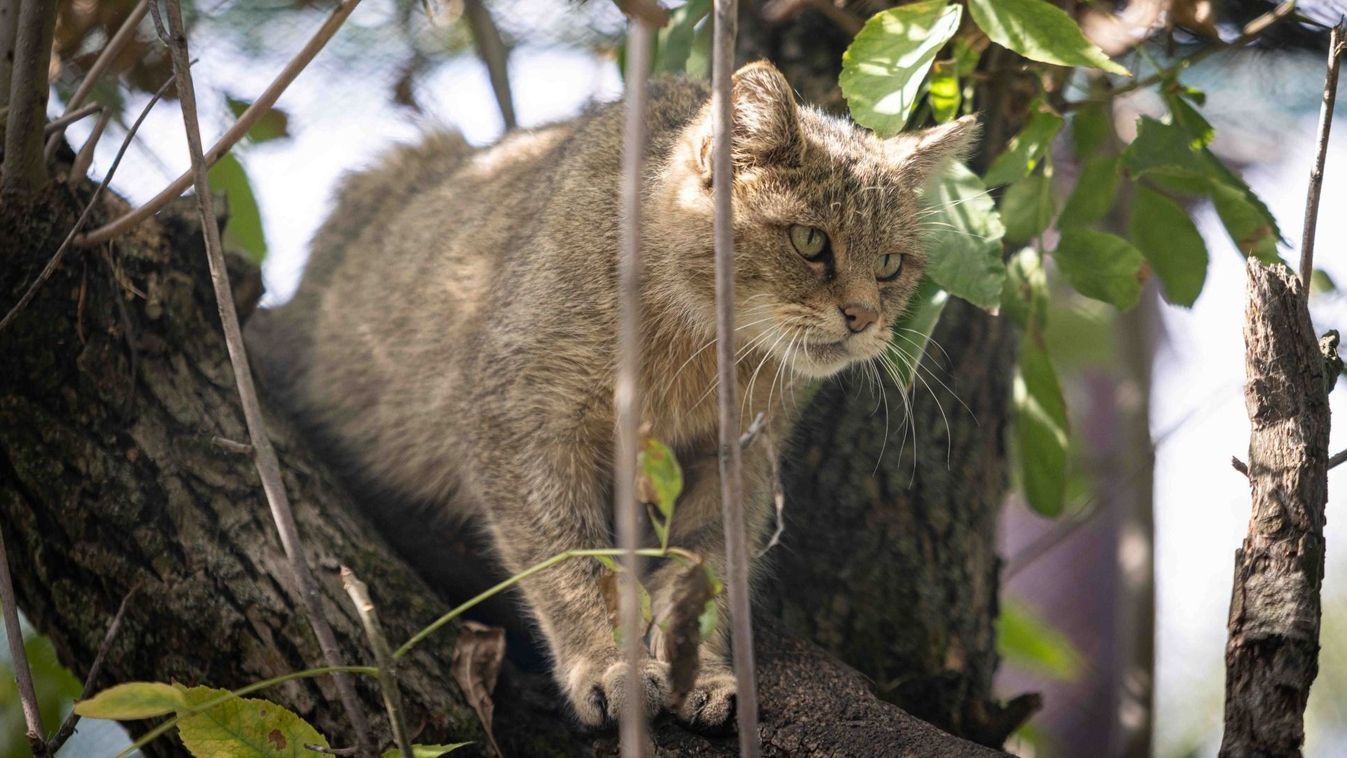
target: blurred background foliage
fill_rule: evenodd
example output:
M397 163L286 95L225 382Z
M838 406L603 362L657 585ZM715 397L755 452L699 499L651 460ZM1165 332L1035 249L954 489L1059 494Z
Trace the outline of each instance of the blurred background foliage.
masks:
M1294 18L1271 26L1251 44L1175 70L1174 63L1237 38L1245 24L1274 8L1257 0L1141 0L1081 3L1067 1L1089 40L1138 77L1174 72L1121 98L1108 93L1129 80L1075 68L1033 67L1015 81L1039 94L1029 125L986 177L1012 258L999 274L1013 286L1029 282L1044 302L983 301L1027 327L1026 356L1040 356L1052 378L1025 376L1029 400L1053 407L1032 388L1060 394L1060 410L1044 435L1015 436L1019 465L1004 515L1005 596L999 628L1004 694L1043 690L1047 704L1011 748L1030 755L1122 754L1108 733L1132 718L1125 692L1156 686L1153 751L1165 756L1214 754L1220 726L1223 634L1232 554L1247 518L1247 494L1225 462L1245 446L1238 345L1243 254L1295 261L1308 151L1322 80L1324 27L1347 13L1343 0L1299 2ZM365 0L343 30L243 144L211 170L211 186L227 197L226 243L263 264L272 303L288 297L337 176L427 128L450 125L482 145L512 125L533 126L619 95L623 17L610 3L550 0ZM221 130L249 103L333 6L323 0L185 1L205 127ZM988 3L927 3L935 14L965 9L947 44L934 47L900 114L869 113L854 93L912 82L894 73L842 82L857 120L881 130L940 122L981 107L970 84L989 44L968 19ZM1309 706L1307 755L1334 755L1347 743L1347 606L1341 528L1329 538L1321 669ZM137 6L131 0L61 0L51 75L56 113L108 40ZM112 124L95 161L95 174L141 104L171 73L167 55L147 18L91 97L112 109ZM1329 162L1313 314L1320 329L1347 324L1347 302L1333 283L1347 277L1347 256L1341 255L1347 164L1341 119ZM180 124L170 105L151 117L113 187L136 203L186 167ZM709 0L670 3L673 23L660 36L656 70L706 77ZM772 0L751 4L761 23L860 27L890 3ZM26 641L48 724L57 724L79 687L38 636ZM0 677L0 742L11 755L25 751L11 675ZM1102 235L1129 264L1102 279L1096 254ZM858 36L852 53L863 61L867 39L883 54L894 45L879 24ZM1339 473L1330 483L1330 512L1347 503ZM120 740L70 743L62 754L76 755ZM1158 595L1138 595L1136 578L1154 572ZM1149 650L1157 656L1154 670L1135 671ZM89 134L82 123L68 130L73 145ZM974 288L939 282L975 302ZM938 350L925 369L939 377Z

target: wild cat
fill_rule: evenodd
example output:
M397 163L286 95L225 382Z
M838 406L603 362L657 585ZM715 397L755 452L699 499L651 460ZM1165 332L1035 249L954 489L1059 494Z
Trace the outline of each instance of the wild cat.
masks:
M564 123L509 135L493 147L474 151L457 136L439 135L392 152L371 170L346 180L334 211L314 240L311 259L295 300L272 313L259 348L284 399L308 429L339 455L357 481L482 520L504 565L512 574L564 550L613 545L612 477L619 179L624 108L616 102ZM733 77L733 185L739 387L745 424L763 411L771 433L787 432L795 412L782 401L796 382L831 376L853 364L880 359L926 264L917 199L920 187L969 148L979 128L972 117L884 140L842 119L797 104L785 78L769 63L743 66ZM700 553L723 576L715 382L710 92L702 82L663 78L649 84L643 201L643 420L682 462L686 482L669 542ZM616 647L594 561L570 561L523 581L523 595L550 648L556 680L579 720L596 726L618 717L627 670ZM724 631L702 642L699 680L675 714L692 726L721 726L734 715L734 686ZM649 713L668 707L668 651L658 631L677 566L656 566L645 579L656 613L642 670ZM750 534L762 535L769 516L772 462L759 444L745 451L745 506Z

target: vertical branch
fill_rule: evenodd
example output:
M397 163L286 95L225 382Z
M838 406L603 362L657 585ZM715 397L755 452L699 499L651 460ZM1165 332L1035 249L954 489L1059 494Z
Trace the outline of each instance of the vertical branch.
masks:
M756 758L760 752L760 745L748 578L749 557L743 505L742 474L734 336L734 248L732 194L733 170L731 155L732 123L732 73L737 22L737 0L714 0L712 86L714 234L716 323L719 396L719 446L722 504L726 548L727 584L729 593L734 668L737 682L737 724L741 757Z
M506 132L514 130L517 125L508 72L508 51L500 32L483 0L465 0L464 13L480 57L487 69L494 95L501 113Z
M8 107L10 95L11 77L15 48L19 11L22 0L0 0L0 113Z
M19 6L10 89L10 100L4 139L3 192L30 192L41 187L48 179L42 150L43 130L49 85L48 72L56 15L56 3L49 0L24 0Z
M34 756L47 756L47 751L37 698L25 651L23 635L20 627L15 596L3 536L0 532L0 604L3 610L3 619L18 687L19 696L27 728L26 736Z
M379 682L393 737L401 758L414 758L401 708L401 697L395 669L396 663L390 653L389 647L368 592L368 586L344 565L340 572L344 588L352 600L365 631L375 657Z
M210 273L229 356L254 453L253 458L285 552L288 557L302 604L328 666L341 666L336 640L325 617L317 584L307 564L281 476L277 457L266 428L254 386L226 268L207 173L207 162L203 151L183 22L178 0L166 2L170 38L170 47L192 165L192 174L201 218ZM348 674L333 674L338 692L363 754L371 753L367 723Z
M1333 28L1330 38L1326 79L1322 99L1315 164L1312 169L1308 188L1301 251L1300 274L1307 296L1313 271L1313 258L1315 237L1325 161L1335 105L1341 60L1347 41L1347 24L1341 24Z
M641 360L640 249L641 183L646 135L645 117L647 73L649 69L654 29L640 17L633 17L628 38L626 70L626 113L623 148L619 277L619 359L615 401L618 429L615 492L619 545L623 552L619 603L623 653L628 671L620 719L621 754L628 758L649 754L641 665L645 653L637 584L642 562L636 552L640 539L640 520L636 489L640 418L642 401L640 384Z
M1304 738L1303 717L1311 685L1317 673L1324 555L1324 527L1327 484L1329 413L1322 356L1312 330L1303 283L1282 266L1268 267L1252 259L1248 263L1248 303L1244 330L1246 346L1246 403L1251 423L1248 468L1252 505L1248 533L1236 555L1226 651L1226 698L1221 756L1299 755Z

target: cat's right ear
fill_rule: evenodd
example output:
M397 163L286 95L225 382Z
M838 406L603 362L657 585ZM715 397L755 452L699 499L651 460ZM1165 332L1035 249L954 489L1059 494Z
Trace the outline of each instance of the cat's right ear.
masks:
M794 92L779 70L764 60L744 65L732 77L732 120L733 136L732 159L736 169L773 164L797 165L802 158L804 143ZM700 158L703 177L709 184L712 172L712 132L709 105L705 111Z

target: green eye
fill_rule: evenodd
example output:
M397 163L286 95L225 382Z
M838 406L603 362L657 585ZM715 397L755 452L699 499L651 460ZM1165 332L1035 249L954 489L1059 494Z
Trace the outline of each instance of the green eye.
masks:
M896 278L902 269L903 259L903 255L899 254L889 254L880 257L876 262L875 273L878 280L883 281L890 281Z
M818 228L800 225L793 225L789 231L790 241L799 254L806 259L812 261L820 259L828 250L828 236Z

